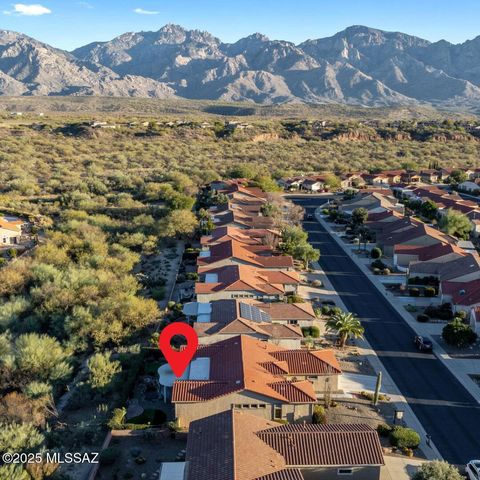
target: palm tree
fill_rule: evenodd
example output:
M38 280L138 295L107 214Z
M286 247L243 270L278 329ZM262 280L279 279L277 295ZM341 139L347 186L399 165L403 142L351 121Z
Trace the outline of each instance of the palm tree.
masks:
M363 338L364 329L362 326L360 321L353 313L341 312L334 315L327 321L326 326L327 331L333 331L338 335L340 348L343 348L349 338Z

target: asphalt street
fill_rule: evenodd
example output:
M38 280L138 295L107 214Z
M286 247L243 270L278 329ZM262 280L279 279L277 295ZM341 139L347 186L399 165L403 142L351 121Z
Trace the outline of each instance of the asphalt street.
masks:
M326 230L317 221L308 221L303 223L312 245L321 251L320 263L348 310L358 315L365 328L365 337L376 352L387 370L442 455L447 461L457 464L466 464L470 459L480 459L480 406L463 386L435 356L429 355L422 356L409 354L418 353L413 344L414 332L411 328L345 253ZM313 213L315 209L312 205L320 205L326 202L325 198L303 197L292 199L297 203L306 207L307 213Z

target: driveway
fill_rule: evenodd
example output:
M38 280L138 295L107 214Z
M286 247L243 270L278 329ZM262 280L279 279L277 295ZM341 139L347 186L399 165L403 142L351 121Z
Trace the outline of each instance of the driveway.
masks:
M462 385L434 355L419 356L413 345L414 333L412 329L346 254L325 229L318 222L310 221L303 225L309 236L310 243L321 251L320 264L348 309L359 316L365 328L365 337L376 352L389 374L405 397L419 420L444 458L451 463L463 465L469 460L480 456L480 406ZM310 198L308 199L294 199L296 203L307 205L307 211L311 213L326 200Z

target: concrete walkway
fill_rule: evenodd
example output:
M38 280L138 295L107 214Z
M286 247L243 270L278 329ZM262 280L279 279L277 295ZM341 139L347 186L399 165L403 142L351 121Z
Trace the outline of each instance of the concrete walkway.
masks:
M377 289L388 301L418 335L429 336L433 343L434 349L434 353L437 357L463 385L479 404L480 402L480 389L476 383L470 378L469 374L480 374L480 359L469 359L467 360L451 358L438 342L431 335L441 335L444 324L432 323L421 323L415 320L410 313L406 311L404 303L394 295L387 291L377 276L373 274L365 264L339 237L338 233L332 230L330 224L325 221L317 212L316 214L317 218L342 248L368 278Z
M382 475L381 480L410 480L413 475L425 461L423 460L396 456L386 455L384 456L385 464L384 471L385 475Z
M442 457L432 441L429 447L426 442L427 433L414 413L407 400L401 393L397 386L382 363L376 352L372 348L366 339L357 339L356 343L362 354L366 356L372 367L376 373L381 371L383 376L382 381L382 391L388 392L392 402L394 403L397 409L404 412L404 421L406 425L416 430L421 436L421 442L420 447L428 460L442 459ZM321 275L324 288L330 292L330 297L333 298L336 304L346 311L348 311L341 298L334 289L327 275L320 269L320 265L317 262L312 265ZM343 247L347 254L352 255L342 244L343 243L334 232L332 232L330 226L322 218L319 212L321 207L314 213L317 219L328 231L337 242Z
M342 373L339 379L339 388L346 393L359 393L363 391L374 392L376 388L377 376L373 375L369 375L349 373ZM381 388L381 393L388 394L388 395L397 393L396 392L387 390L383 384Z

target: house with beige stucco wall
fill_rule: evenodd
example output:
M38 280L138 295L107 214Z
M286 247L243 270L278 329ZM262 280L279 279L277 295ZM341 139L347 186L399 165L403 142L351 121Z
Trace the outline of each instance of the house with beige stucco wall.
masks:
M174 382L171 395L171 400L175 407L175 415L179 424L185 427L192 421L233 408L242 409L267 420L286 420L290 422L310 421L314 406L325 394L338 392L338 378L341 373L340 366L332 350L312 350L288 349L247 336L242 335L208 345L200 345L190 367L195 375ZM196 361L203 365L201 376L196 376ZM160 372L159 381L162 385L162 376Z

